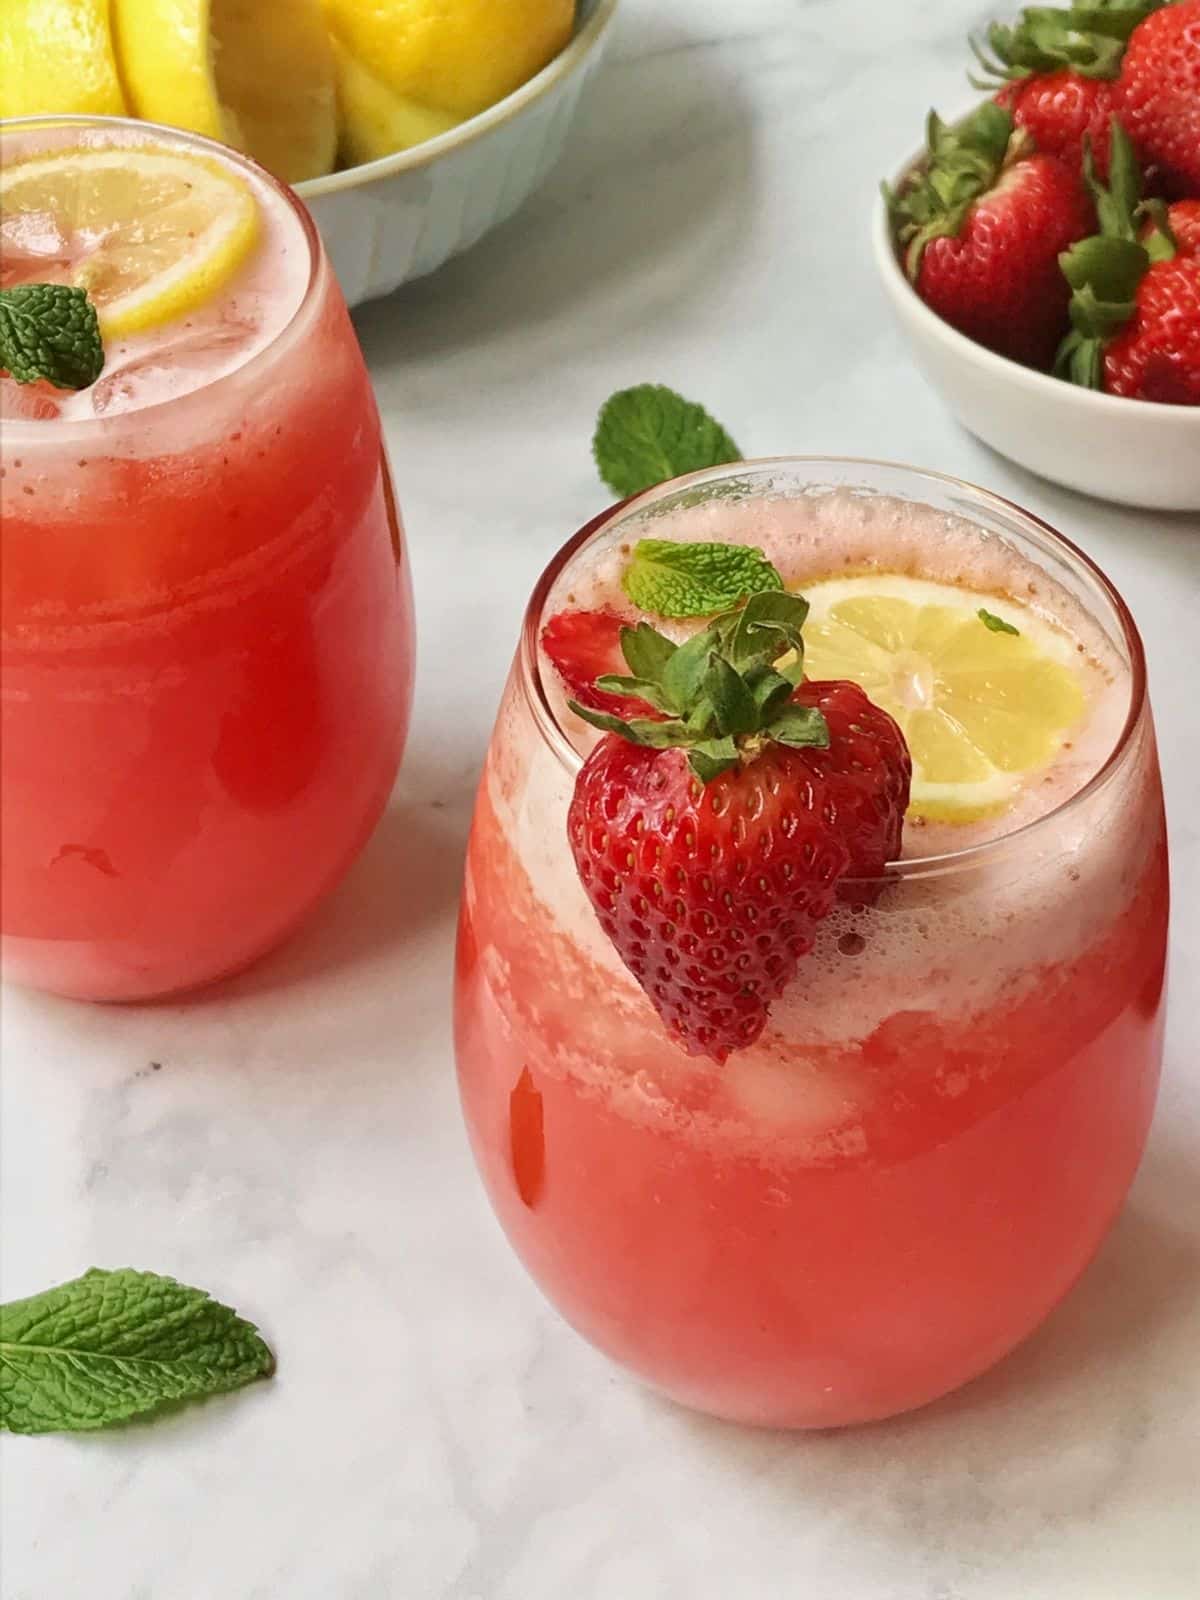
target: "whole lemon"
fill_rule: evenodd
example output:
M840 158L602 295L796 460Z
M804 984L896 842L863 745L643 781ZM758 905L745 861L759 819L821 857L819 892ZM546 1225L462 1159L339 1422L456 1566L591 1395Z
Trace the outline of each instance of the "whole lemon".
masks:
M402 99L460 120L475 115L508 94L545 66L569 41L574 23L575 0L417 0L325 0L326 15L334 38L364 68Z
M117 72L110 29L109 0L0 0L0 116L13 117L59 112L64 113L121 115L127 110Z

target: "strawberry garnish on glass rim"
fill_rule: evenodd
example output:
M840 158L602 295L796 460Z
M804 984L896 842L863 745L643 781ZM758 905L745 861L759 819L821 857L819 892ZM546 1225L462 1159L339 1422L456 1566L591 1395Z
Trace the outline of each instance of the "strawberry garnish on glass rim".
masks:
M604 608L596 610L567 610L554 615L543 627L540 641L543 649L573 697L588 708L607 712L623 717L657 717L658 713L643 700L633 696L607 692L597 687L597 679L621 673L626 665L621 651L620 636L625 623L614 611Z
M762 1034L771 1004L788 987L847 873L877 874L897 849L911 774L907 751L896 724L854 684L804 684L802 631L808 603L777 589L752 594L741 608L723 613L680 646L643 621L619 635L629 675L601 677L598 691L643 700L659 718L621 718L572 701L576 714L605 733L579 770L568 814L568 837L583 886L609 939L682 1049L721 1061Z
M1055 364L1055 374L1077 384L1125 397L1166 403L1200 405L1200 259L1195 251L1198 231L1195 201L1173 204L1141 200L1141 176L1131 142L1116 118L1111 129L1111 175L1108 187L1097 180L1089 151L1085 150L1085 172L1096 201L1100 232L1076 244L1060 258L1062 269L1074 292L1070 304L1072 331L1061 344Z

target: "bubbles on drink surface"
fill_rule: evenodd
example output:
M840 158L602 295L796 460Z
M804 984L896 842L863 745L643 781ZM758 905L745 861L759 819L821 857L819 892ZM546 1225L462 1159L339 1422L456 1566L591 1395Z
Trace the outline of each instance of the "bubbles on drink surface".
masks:
M169 344L145 346L131 341L117 346L108 358L101 378L86 392L94 413L99 416L138 409L148 404L159 403L201 387L212 375L237 365L239 355L251 347L262 323L225 311L215 320L204 318L189 327L187 323Z

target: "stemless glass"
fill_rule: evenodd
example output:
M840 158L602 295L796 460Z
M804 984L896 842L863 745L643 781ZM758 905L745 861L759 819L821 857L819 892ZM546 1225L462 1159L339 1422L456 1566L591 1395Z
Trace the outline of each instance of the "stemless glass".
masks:
M412 694L414 635L410 578L373 393L344 302L309 215L291 193L237 154L199 138L118 119L52 119L2 125L6 159L44 139L189 152L243 176L285 233L288 270L299 260L298 306L273 336L241 365L135 409L40 417L10 385L2 441L2 870L0 912L5 976L71 997L130 1000L186 989L242 967L282 939L341 876L379 819L400 762ZM197 335L186 321L162 362L191 360Z
M567 1319L600 1349L673 1398L723 1417L762 1425L820 1427L879 1418L923 1404L986 1369L1032 1330L1070 1287L1112 1223L1138 1165L1152 1114L1161 1062L1168 889L1165 821L1141 644L1125 604L1090 560L1037 519L988 493L935 474L879 463L796 459L723 468L656 489L588 524L550 564L531 600L478 794L460 922L456 996L458 1079L473 1151L495 1211L529 1272ZM1041 819L956 853L898 861L831 915L759 1042L721 1065L681 1053L606 940L578 881L566 837L567 807L581 758L560 723L561 691L543 681L537 645L545 606L599 541L626 543L672 507L708 507L705 538L721 538L719 508L733 497L811 494L839 486L967 518L984 540L1012 547L1087 609L1128 671L1128 705L1121 734L1098 772ZM940 577L936 519L917 571Z

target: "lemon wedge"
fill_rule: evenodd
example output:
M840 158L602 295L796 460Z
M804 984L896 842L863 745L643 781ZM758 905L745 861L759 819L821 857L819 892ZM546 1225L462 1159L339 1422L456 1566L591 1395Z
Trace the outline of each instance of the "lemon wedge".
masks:
M508 94L546 65L570 41L576 0L420 0L325 0L325 11L332 34L354 61L406 102L463 119L476 114Z
M346 165L358 165L419 144L451 129L461 120L458 116L419 104L393 90L334 40L339 126L339 151Z
M814 582L802 588L812 608L804 630L806 675L814 679L852 679L897 720L907 739L914 768L910 814L941 822L972 822L1007 808L1025 781L1054 761L1070 731L1082 721L1087 701L1075 643L1039 616L1008 599L902 575L869 574ZM979 615L983 609L994 619L991 627Z
M121 115L128 109L120 86L109 25L109 0L2 0L0 7L0 117L14 117L53 113Z
M0 173L0 209L5 233L19 239L27 218L34 217L43 230L47 218L62 239L58 262L66 261L65 280L86 289L97 306L102 334L109 337L127 335L180 317L209 299L245 260L259 234L259 210L254 194L242 178L209 158L164 148L120 146L55 150L7 164Z
M293 183L330 172L335 161L337 129L333 60L319 0L111 0L117 54L132 110L140 117L181 127L222 141L247 152L278 177Z

